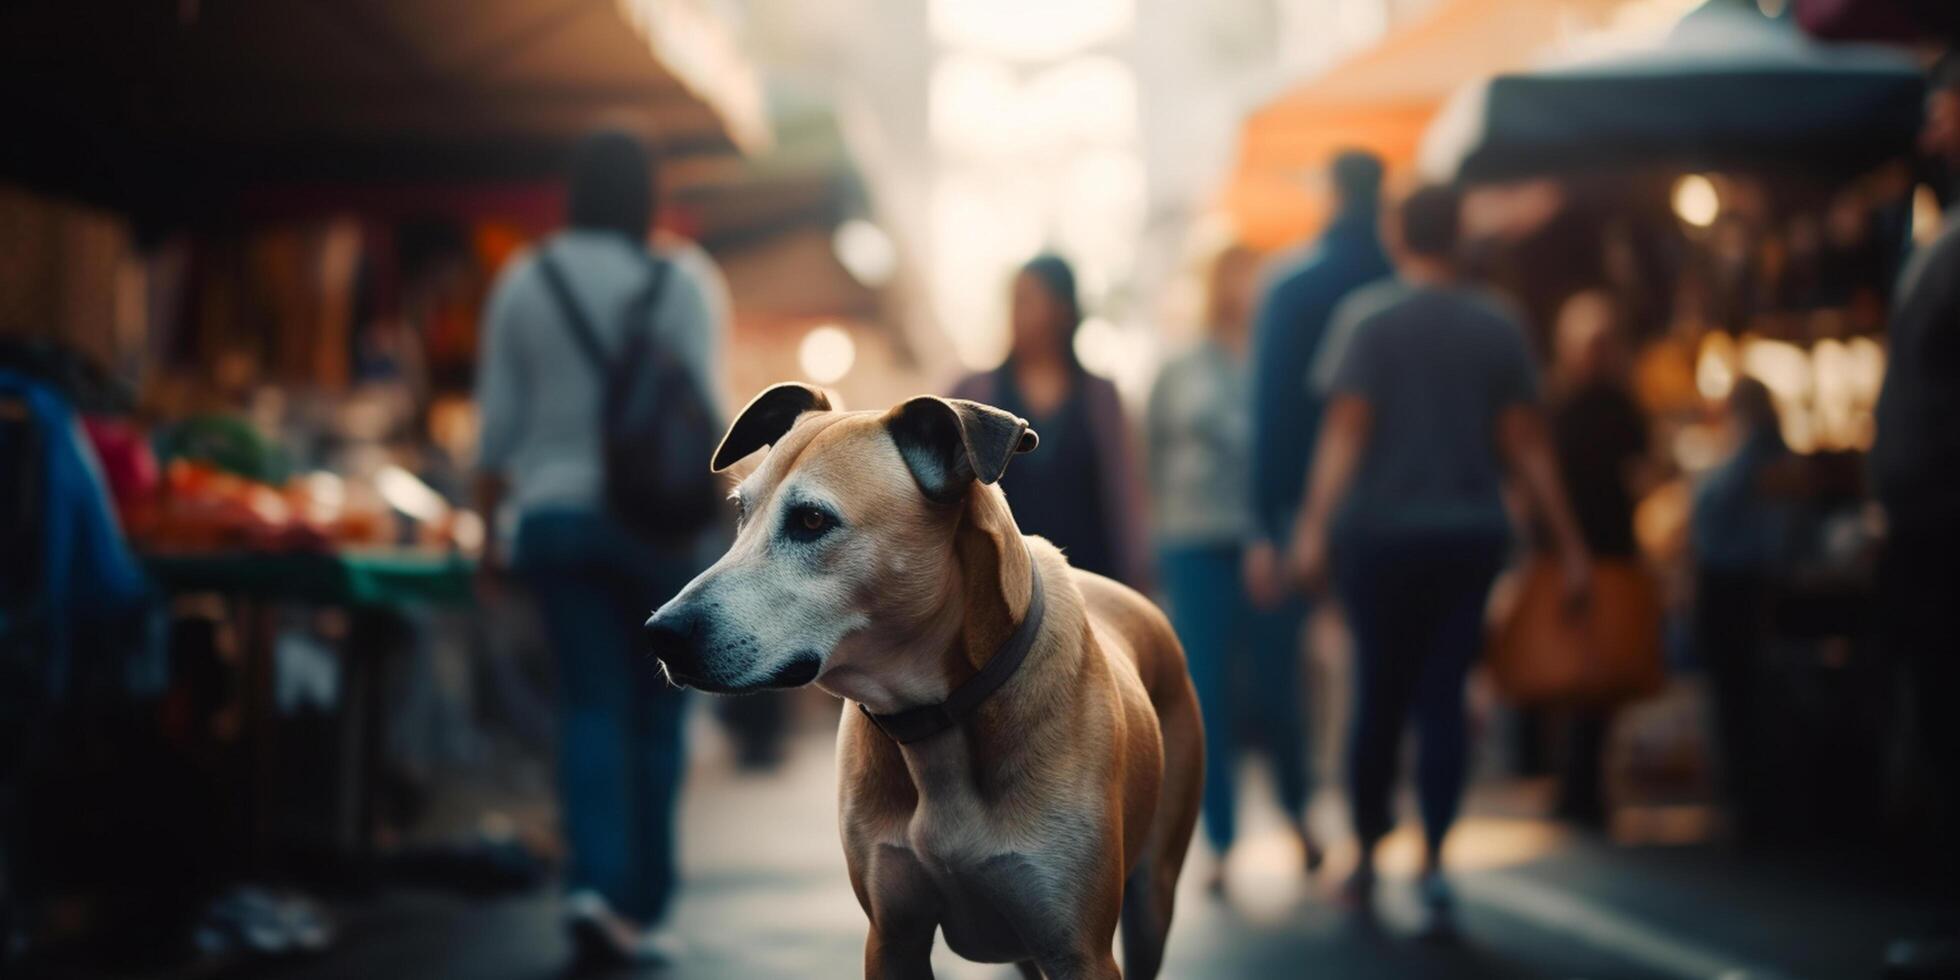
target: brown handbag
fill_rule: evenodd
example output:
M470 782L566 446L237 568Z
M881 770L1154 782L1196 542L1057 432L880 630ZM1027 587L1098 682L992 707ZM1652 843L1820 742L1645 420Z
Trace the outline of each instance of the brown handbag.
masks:
M1582 609L1567 605L1557 562L1540 555L1527 564L1514 606L1500 624L1488 652L1489 671L1500 694L1513 704L1541 706L1611 706L1657 694L1665 682L1661 636L1662 607L1657 583L1636 560L1595 559L1591 594Z

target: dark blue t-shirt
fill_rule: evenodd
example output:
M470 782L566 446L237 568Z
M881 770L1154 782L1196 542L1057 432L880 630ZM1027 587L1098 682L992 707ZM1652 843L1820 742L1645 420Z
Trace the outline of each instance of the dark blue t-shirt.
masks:
M1335 518L1334 534L1505 537L1510 531L1501 492L1503 469L1496 444L1496 421L1505 408L1538 401L1537 371L1519 321L1492 298L1462 287L1416 287L1395 280L1361 289L1336 311L1313 379L1328 398L1351 394L1369 403L1372 420L1358 473Z

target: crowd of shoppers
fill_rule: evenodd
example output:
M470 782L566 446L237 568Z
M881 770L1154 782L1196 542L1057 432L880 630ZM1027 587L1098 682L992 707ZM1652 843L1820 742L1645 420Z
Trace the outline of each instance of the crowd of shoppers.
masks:
M1345 153L1330 168L1339 211L1325 234L1300 254L1278 261L1258 300L1248 398L1240 294L1247 257L1228 250L1212 269L1206 336L1195 348L1167 362L1152 391L1147 421L1166 597L1205 707L1210 760L1204 810L1207 837L1220 860L1212 887L1222 889L1223 857L1232 845L1238 748L1256 743L1272 762L1279 801L1298 835L1307 869L1318 867L1322 851L1306 820L1309 774L1301 706L1302 627L1312 596L1334 593L1354 636L1355 717L1347 764L1349 801L1362 855L1346 892L1358 906L1372 900L1375 846L1393 825L1390 806L1403 729L1413 719L1419 733L1418 785L1427 846L1423 893L1437 931L1450 928L1451 893L1441 873L1442 844L1460 806L1467 768L1464 681L1480 649L1486 595L1509 550L1510 530L1501 487L1507 468L1532 492L1575 596L1588 587L1587 551L1565 495L1540 406L1538 375L1521 326L1501 303L1460 282L1455 261L1460 201L1448 188L1421 188L1382 220L1380 162L1364 153Z
M1185 644L1206 714L1211 764L1204 813L1208 841L1221 860L1233 844L1238 753L1262 748L1310 869L1321 856L1304 816L1310 778L1302 713L1303 620L1316 596L1332 596L1352 639L1353 719L1345 765L1350 815L1362 855L1345 892L1364 906L1373 890L1373 848L1394 824L1391 803L1405 726L1416 729L1416 782L1426 848L1420 889L1435 929L1448 930L1452 900L1441 861L1466 781L1465 679L1482 649L1491 584L1525 540L1554 566L1574 610L1591 600L1597 562L1643 571L1635 504L1660 484L1665 465L1653 456L1650 417L1632 392L1630 329L1614 293L1590 288L1567 297L1553 325L1546 382L1519 314L1460 273L1459 198L1450 188L1426 187L1383 209L1378 164L1364 154L1343 154L1329 169L1340 205L1325 234L1298 253L1275 259L1260 287L1246 362L1235 317L1247 256L1227 250L1212 269L1204 339L1164 365L1145 413L1164 600ZM1693 567L1690 653L1707 674L1716 770L1736 836L1750 838L1777 804L1761 788L1764 673L1774 591L1794 567L1791 526L1808 478L1781 436L1783 423L1770 388L1743 373L1721 407L1728 455L1693 480L1686 543ZM1936 274L1955 237L1950 229L1907 268L1895 309L1895 358L1880 411L1874 482L1893 528L1883 561L1886 633L1921 702L1909 713L1924 756L1942 766L1959 757L1950 720L1923 698L1952 686L1936 595L1950 595L1954 518L1937 488L1953 482L1952 427L1936 421L1952 406L1951 277ZM1606 825L1607 743L1615 712L1610 703L1575 703L1560 711L1558 815L1588 826ZM1928 146L1959 146L1959 82L1934 86ZM1930 780L1944 807L1955 778ZM1506 487L1526 497L1525 513L1513 515ZM1228 506L1244 481L1246 511Z
M1202 811L1215 892L1223 894L1238 821L1240 755L1261 754L1308 873L1325 858L1307 815L1313 784L1305 685L1309 613L1321 602L1338 611L1352 640L1352 722L1344 765L1347 804L1360 855L1343 894L1361 909L1373 902L1376 845L1390 832L1403 735L1413 727L1424 861L1419 890L1433 931L1451 931L1453 901L1443 856L1468 780L1467 678L1481 651L1491 586L1525 542L1553 566L1572 609L1589 601L1595 561L1639 564L1634 505L1655 485L1648 419L1631 391L1629 326L1612 291L1587 289L1565 299L1552 330L1546 381L1519 313L1463 273L1458 191L1429 185L1385 206L1380 160L1354 151L1330 161L1336 213L1316 241L1267 263L1245 248L1226 248L1209 264L1202 337L1165 360L1143 411L1144 465L1138 465L1116 386L1083 367L1074 346L1084 315L1073 269L1055 254L1029 259L1011 282L1011 351L999 368L963 378L951 392L1029 418L1043 444L1002 479L1022 530L1055 541L1077 567L1158 592L1182 640L1204 713L1208 760ZM593 368L567 328L569 296L616 346L633 330L650 331L711 389L720 318L690 266L647 251L652 169L637 143L598 136L581 157L571 185L571 228L507 267L490 304L481 372L483 513L516 512L515 550L487 549L484 588L496 591L507 566L538 595L559 661L560 789L569 849L567 922L589 949L621 961L658 960L673 948L662 924L675 881L673 817L681 769L683 698L634 653L637 617L697 570L699 548L644 543L618 526L605 507ZM1960 547L1960 445L1950 421L1960 389L1960 235L1952 224L1906 267L1893 308L1892 363L1879 408L1872 480L1889 525L1882 570L1885 634L1918 697L1910 722L1936 772L1929 791L1951 809L1960 727L1937 700L1956 685L1947 603L1960 591L1950 556ZM1771 389L1742 375L1723 404L1729 450L1694 486L1687 538L1694 568L1692 634L1710 683L1721 775L1741 833L1767 818L1753 777L1766 626L1776 576L1789 560L1790 458ZM1567 714L1559 813L1595 826L1604 820L1601 766L1612 709L1594 704ZM1933 88L1927 145L1960 165L1960 72L1946 72ZM669 280L646 317L618 317L656 273ZM552 260L569 272L565 290L549 282Z

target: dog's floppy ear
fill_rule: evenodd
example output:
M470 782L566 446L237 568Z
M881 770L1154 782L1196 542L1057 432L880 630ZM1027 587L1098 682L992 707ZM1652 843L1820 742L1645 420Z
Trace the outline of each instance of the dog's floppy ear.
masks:
M1000 409L973 401L922 396L904 402L889 412L884 421L905 463L928 498L945 503L960 498L974 479L986 485L999 481L1013 455L1034 450L1040 440L1027 421Z
M779 383L761 392L738 415L727 431L712 458L711 469L717 473L726 469L758 449L772 444L788 432L799 415L807 411L828 411L831 405L823 390L797 383Z

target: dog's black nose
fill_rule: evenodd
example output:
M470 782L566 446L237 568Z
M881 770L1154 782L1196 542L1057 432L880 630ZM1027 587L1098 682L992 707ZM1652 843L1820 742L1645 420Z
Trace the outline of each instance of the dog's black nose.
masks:
M700 625L697 617L684 610L662 610L647 619L643 627L652 654L667 666L669 672L675 680L685 682L698 677L700 673L699 646Z

